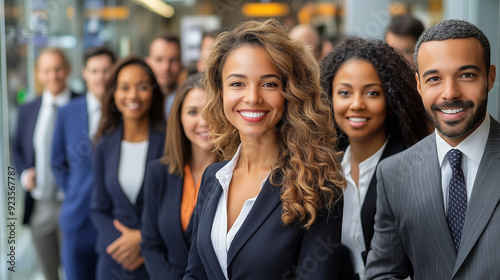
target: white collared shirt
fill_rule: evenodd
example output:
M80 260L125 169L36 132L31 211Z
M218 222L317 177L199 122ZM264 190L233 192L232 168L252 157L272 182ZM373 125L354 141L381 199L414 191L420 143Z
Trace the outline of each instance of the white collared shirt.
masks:
M98 128L101 117L101 102L95 97L93 93L89 92L88 91L86 96L87 108L88 119L89 135L89 139L93 139L94 136Z
M36 175L36 188L31 191L32 197L37 200L50 200L55 199L62 200L63 196L62 192L57 192L57 185L50 166L50 159L51 151L42 151L45 156L42 163L40 158L36 158L41 156L41 149L46 149L47 144L43 142L47 139L46 135L52 112L52 105L55 105L59 108L66 105L71 100L71 92L67 87L57 95L53 96L47 89L43 90L40 108L35 126L33 140L33 144L35 155L35 161L44 166L35 166L37 172ZM25 175L20 178L24 186L27 179ZM42 182L52 182L50 186L45 186ZM56 193L56 197L52 196ZM47 176L51 178L46 179Z
M223 190L223 193L220 198L218 203L213 222L211 234L211 239L215 253L219 262L221 269L224 273L225 279L228 279L227 268L227 253L234 238L244 222L253 206L258 196L258 195L245 201L240 213L228 233L227 230L227 205L229 184L230 184L238 159L241 153L241 143L233 158L223 167L215 175L219 182ZM268 175L261 184L261 190L269 175Z
M462 160L462 168L465 178L467 193L467 200L470 201L474 183L478 170L479 165L483 155L490 129L490 118L488 113L486 113L486 117L480 126L455 147L453 147L446 142L439 134L436 129L435 132L438 158L441 168L443 198L444 202L445 212L447 215L448 202L449 184L452 174L452 169L446 155L449 150L454 148L459 150L463 153Z
M138 195L142 187L144 176L146 163L149 144L148 140L140 142L132 142L121 140L121 146L118 173L118 180L120 186L132 205L135 205L137 200Z
M376 168L389 139L387 139L383 146L374 154L359 164L359 178L357 187L351 175L351 147L348 145L342 160L342 166L345 178L347 183L347 187L344 192L344 202L342 228L342 236L341 243L346 246L350 250L354 268L361 280L363 277L365 268L361 253L366 250L361 220L361 211L371 180L375 173Z

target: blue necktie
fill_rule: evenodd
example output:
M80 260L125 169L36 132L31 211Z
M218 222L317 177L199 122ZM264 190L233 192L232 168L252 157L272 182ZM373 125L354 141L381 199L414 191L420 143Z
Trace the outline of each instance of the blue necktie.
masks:
M448 211L448 222L455 246L457 252L460 245L461 236L464 223L467 206L467 193L464 175L461 167L462 157L461 151L456 149L452 149L446 154L450 163L452 170L452 174L449 186Z

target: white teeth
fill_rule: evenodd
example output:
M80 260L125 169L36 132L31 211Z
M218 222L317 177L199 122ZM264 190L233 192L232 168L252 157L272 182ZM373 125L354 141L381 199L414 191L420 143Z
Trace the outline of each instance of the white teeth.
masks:
M129 103L128 106L130 109L135 109L139 108L140 105L137 103Z
M258 118L264 116L265 114L264 112L260 112L256 113L257 112L240 112L240 114L247 118Z
M208 136L208 132L203 132L199 133L200 136L204 137Z
M363 122L367 121L367 118L347 118L351 121L356 122Z
M442 109L441 111L446 114L455 114L461 112L465 110L464 108L459 108L455 109Z

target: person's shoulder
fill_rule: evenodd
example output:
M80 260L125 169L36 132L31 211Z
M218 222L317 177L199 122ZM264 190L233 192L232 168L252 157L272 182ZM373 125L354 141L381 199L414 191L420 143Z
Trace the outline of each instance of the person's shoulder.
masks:
M222 161L220 162L214 163L208 166L205 171L205 176L215 176L215 172L216 173L229 162L227 161Z
M31 111L35 109L36 107L40 107L41 105L41 97L38 97L26 103L20 106L19 106L18 110L21 112L22 111Z
M63 116L65 117L62 119L70 118L74 116L79 118L82 117L78 114L74 114L76 110L81 110L85 105L86 107L86 99L83 95L73 99L71 99L69 103L63 106L58 109L58 115Z
M173 174L169 172L169 165L163 162L161 157L148 163L147 170L148 168L148 173L158 178L160 177L164 178L171 177L179 177L181 176L177 174Z
M423 152L427 152L432 149L432 145L435 145L435 135L436 134L432 133L418 142L404 150L393 155L388 157L380 162L381 169L388 168L393 169L395 166L398 167L406 166L415 162L410 159L417 157L420 157Z
M105 134L97 140L97 141L96 145L97 149L101 149L105 152L114 146L119 145L121 145L122 140L121 142L122 134L123 130L121 126L119 126L110 132Z

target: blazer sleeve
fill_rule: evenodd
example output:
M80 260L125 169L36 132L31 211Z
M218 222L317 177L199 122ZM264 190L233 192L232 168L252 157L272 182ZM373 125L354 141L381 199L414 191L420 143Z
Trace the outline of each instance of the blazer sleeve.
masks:
M206 203L206 198L209 197L211 188L207 187L207 171L211 167L208 167L204 172L201 183L196 205L192 215L192 227L191 241L190 248L188 258L188 263L183 280L203 280L208 279L208 277L203 264L198 246L198 240L197 236L199 225L199 220Z
M106 247L114 241L116 237L122 235L114 228L112 215L113 205L110 195L107 191L105 185L105 180L106 168L104 160L105 157L103 145L98 145L96 149L94 161L94 175L95 180L92 192L91 211L92 211L91 216L98 232L99 242L97 246L99 254L104 251Z
M341 198L330 212L325 209L319 212L317 219L311 228L305 232L302 242L297 264L296 275L296 279L338 279L340 267L339 266L341 254L340 248L341 244L342 221L343 205L343 198Z
M26 123L25 116L30 112L25 112L23 105L19 109L18 114L17 125L13 143L13 157L15 166L19 175L25 170L32 167L32 163L26 162L24 149L23 144L25 136L24 133L26 130Z
M411 275L412 267L410 261L405 251L402 240L399 235L395 217L393 213L388 199L383 176L383 173L390 170L384 170L384 163L383 161L377 170L377 209L375 219L374 236L372 240L371 249L368 256L364 279L404 279Z
M62 191L66 193L67 189L69 166L66 157L65 148L66 146L64 134L64 111L59 110L57 115L57 119L54 131L52 146L51 161L51 165L52 171L59 187Z
M141 253L145 260L146 268L152 280L161 279L182 279L184 272L174 268L167 260L167 249L164 243L158 227L158 215L159 205L158 201L159 195L159 189L167 187L161 182L162 172L167 172L160 163L156 161L148 166L145 176L144 187L144 206L141 221L142 219L141 232L142 238L141 249Z

